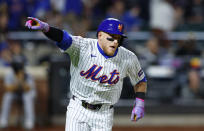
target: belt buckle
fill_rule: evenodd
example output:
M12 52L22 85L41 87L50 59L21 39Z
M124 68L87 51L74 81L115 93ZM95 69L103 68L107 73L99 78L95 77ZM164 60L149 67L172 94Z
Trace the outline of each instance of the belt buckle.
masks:
M100 110L102 106L100 105L96 105L96 109L94 110Z
M100 110L101 106L99 105L92 105L88 103L83 100L82 102L82 106L86 109L94 110L98 110L96 111Z
M84 101L82 101L82 106L87 109L89 109L88 106L88 104Z

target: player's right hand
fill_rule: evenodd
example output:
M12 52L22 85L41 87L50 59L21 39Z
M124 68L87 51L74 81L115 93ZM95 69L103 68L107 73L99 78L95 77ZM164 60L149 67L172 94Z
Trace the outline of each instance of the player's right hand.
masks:
M140 99L141 98L136 98L132 112L131 117L131 121L137 121L142 118L144 117L144 100Z
M46 23L42 21L39 20L39 19L32 17L28 17L28 21L27 19L25 26L30 29L36 30L40 30L44 32L48 32L49 31L49 27L48 23Z

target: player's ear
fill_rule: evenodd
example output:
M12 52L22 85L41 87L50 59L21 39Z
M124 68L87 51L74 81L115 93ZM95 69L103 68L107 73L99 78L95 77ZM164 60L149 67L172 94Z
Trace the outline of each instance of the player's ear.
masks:
M99 31L101 32L98 32L98 41L100 44L103 40L102 35L103 37L103 32Z
M101 30L99 33L98 31L98 36L96 37L101 38L102 34Z

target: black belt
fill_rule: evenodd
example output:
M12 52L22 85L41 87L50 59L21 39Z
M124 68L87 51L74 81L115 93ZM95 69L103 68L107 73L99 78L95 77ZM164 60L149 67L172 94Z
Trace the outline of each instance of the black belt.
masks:
M95 105L87 103L86 101L82 100L82 106L87 109L94 110L100 110L100 109L102 106L102 104L93 104ZM73 94L72 99L75 100L76 96L75 97ZM110 109L113 108L113 105L110 105Z

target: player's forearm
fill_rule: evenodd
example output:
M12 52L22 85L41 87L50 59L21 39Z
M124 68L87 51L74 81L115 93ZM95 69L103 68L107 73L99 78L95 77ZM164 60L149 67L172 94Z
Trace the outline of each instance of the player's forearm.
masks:
M57 28L53 27L49 27L49 31L48 32L44 32L45 35L50 39L57 42L61 42L63 39L63 31Z
M134 86L134 90L135 92L136 98L139 98L144 100L145 98L146 91L147 87L147 83L145 82L140 82Z
M146 93L147 85L147 83L145 82L141 82L137 84L134 86L134 90L136 94L138 92L142 92Z
M54 27L50 27L48 32L44 32L45 35L50 39L56 41L56 45L61 49L65 51L66 50L71 46L72 42L72 38L70 34L69 34L65 31L63 31Z

